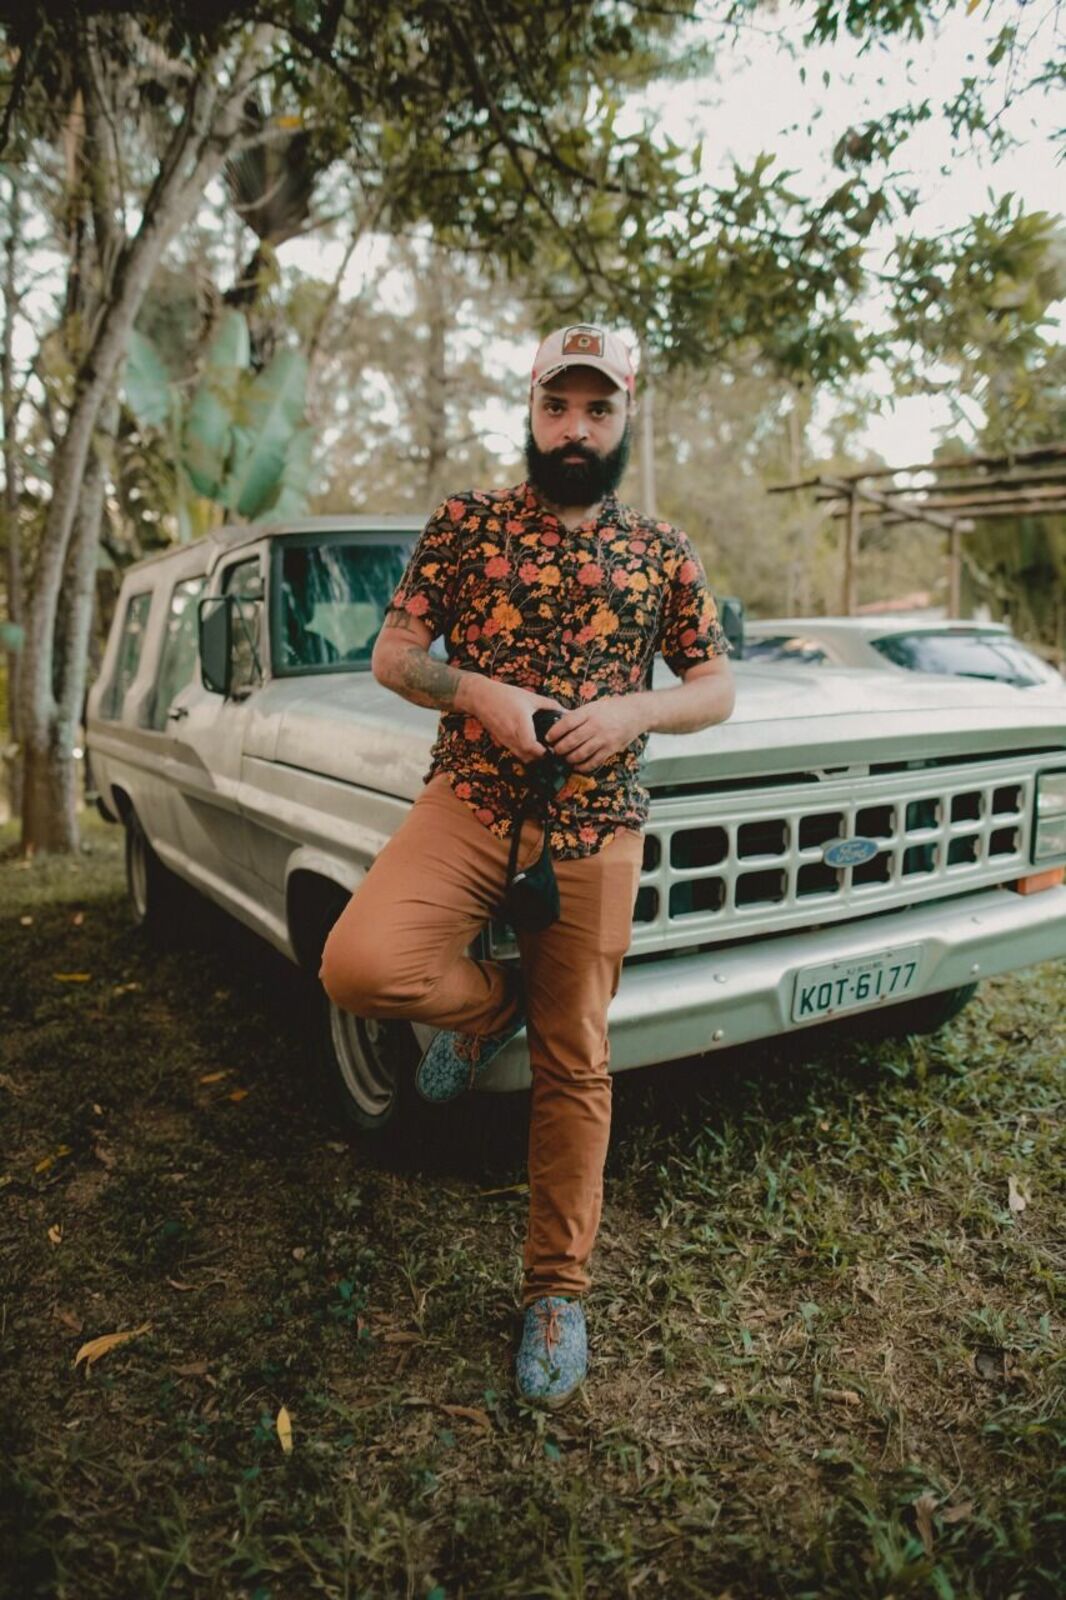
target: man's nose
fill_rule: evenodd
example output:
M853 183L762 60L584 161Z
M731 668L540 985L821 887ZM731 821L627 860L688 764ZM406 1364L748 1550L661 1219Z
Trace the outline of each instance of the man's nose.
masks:
M568 438L577 441L588 438L588 423L586 418L580 415L575 415L568 419L566 433Z

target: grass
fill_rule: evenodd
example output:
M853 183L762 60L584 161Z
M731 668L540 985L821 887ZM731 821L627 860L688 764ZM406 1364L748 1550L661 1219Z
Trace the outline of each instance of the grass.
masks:
M584 1401L552 1419L523 1410L510 1389L524 1196L525 1097L485 1097L391 1152L353 1146L338 1129L302 1048L304 991L286 963L206 906L155 947L131 930L123 903L119 833L90 820L79 859L0 862L0 1131L0 1595L81 1600L182 1596L303 1597L686 1596L1035 1600L1063 1593L1066 1416L1061 1312L1065 973L1061 962L992 982L941 1036L870 1046L830 1031L620 1078L590 1321L595 1363ZM150 1325L88 1369L73 1359L86 1340ZM283 1453L275 1425L282 1405L291 1414L294 1450ZM1028 1204L1011 1209L1010 1180Z

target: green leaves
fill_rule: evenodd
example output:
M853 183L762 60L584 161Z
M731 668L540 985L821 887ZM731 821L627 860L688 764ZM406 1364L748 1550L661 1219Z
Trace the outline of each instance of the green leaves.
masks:
M308 366L303 353L283 348L260 374L251 373L249 327L241 312L226 309L204 354L200 377L187 409L154 344L138 331L131 338L125 381L125 401L143 429L166 436L178 471L176 516L182 538L193 532L199 520L188 503L187 486L228 513L254 519L272 510L277 516L297 514L305 508L311 469L312 434L303 424Z

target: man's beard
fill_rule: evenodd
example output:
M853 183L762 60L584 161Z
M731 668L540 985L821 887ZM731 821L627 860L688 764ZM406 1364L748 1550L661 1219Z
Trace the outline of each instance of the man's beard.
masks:
M542 452L536 445L528 419L525 446L528 478L533 487L550 503L562 508L593 506L616 489L628 464L631 439L631 427L628 419L619 445L602 457L587 446L572 442L549 452ZM581 456L580 462L566 462L564 456Z

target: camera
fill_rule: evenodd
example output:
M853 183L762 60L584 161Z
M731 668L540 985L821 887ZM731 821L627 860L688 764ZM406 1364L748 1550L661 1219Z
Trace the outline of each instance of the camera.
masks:
M565 758L552 752L547 740L547 733L565 713L548 708L541 708L533 713L532 721L538 740L547 747L548 753L531 769L547 787L550 793L557 793L569 778L571 769Z

